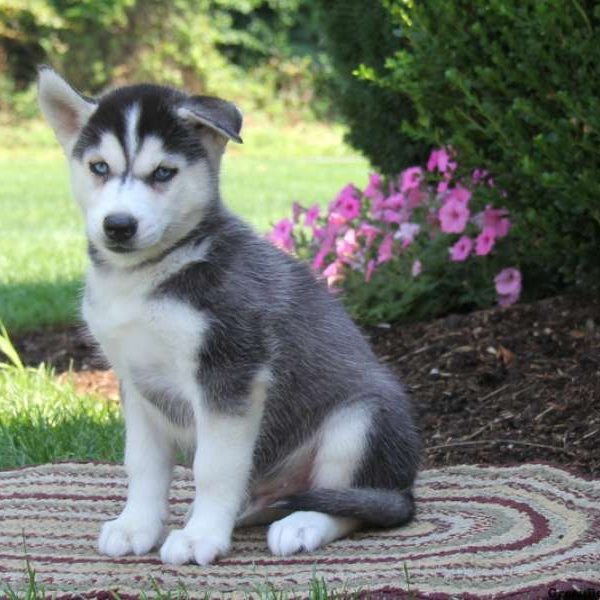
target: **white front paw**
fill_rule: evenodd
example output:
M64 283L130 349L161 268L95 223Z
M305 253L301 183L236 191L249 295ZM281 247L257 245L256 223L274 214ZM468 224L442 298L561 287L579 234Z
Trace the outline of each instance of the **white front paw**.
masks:
M159 517L137 516L123 513L119 518L105 523L102 528L98 542L98 549L101 554L117 557L129 554L141 555L149 552L159 542L164 530L163 522Z
M180 565L192 562L201 565L207 565L212 563L219 557L224 556L229 551L230 541L228 536L221 536L209 533L196 532L186 528L171 532L162 546L160 552L161 560L165 563L176 565Z

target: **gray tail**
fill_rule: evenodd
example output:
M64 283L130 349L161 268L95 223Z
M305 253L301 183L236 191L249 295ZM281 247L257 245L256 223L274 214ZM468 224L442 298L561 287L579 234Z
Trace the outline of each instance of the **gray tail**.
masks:
M399 526L407 523L413 518L415 511L414 497L411 490L396 490L373 488L359 488L339 489L317 488L285 497L272 504L272 508L289 510L316 511L338 516L356 518L369 525L380 527L390 527Z

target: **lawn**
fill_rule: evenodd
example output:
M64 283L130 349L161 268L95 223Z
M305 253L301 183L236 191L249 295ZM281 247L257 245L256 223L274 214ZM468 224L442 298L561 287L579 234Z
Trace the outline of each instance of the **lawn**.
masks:
M0 319L12 331L73 322L77 317L77 300L86 261L81 219L70 196L66 164L48 127L39 121L20 128L0 126L0 212ZM351 181L362 187L367 181L368 164L343 144L341 129L314 123L295 126L277 127L260 121L248 123L244 132L245 145L231 147L224 161L222 187L226 203L261 231L265 231L270 224L289 214L291 202L296 201L309 205L317 202L325 206L343 185Z

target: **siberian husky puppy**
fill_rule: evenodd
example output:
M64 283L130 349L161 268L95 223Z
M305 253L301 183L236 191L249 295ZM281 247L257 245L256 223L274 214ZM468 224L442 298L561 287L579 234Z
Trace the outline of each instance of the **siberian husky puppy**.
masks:
M318 548L363 526L395 527L408 522L414 514L412 488L419 460L420 442L404 390L385 366L381 365L342 307L307 267L261 238L223 205L219 190L220 161L228 140L241 143L242 116L236 105L214 97L192 96L168 87L137 85L119 88L95 99L82 96L53 70L44 66L39 72L39 102L68 158L73 193L84 215L90 262L83 302L83 318L120 379L126 428L125 465L129 481L126 505L119 517L104 524L99 537L99 552L111 556L146 553L159 546L163 562L208 564L229 552L234 525L271 522L266 540L272 553L283 556ZM169 490L176 449L183 448L192 454L196 495L185 526L166 535Z

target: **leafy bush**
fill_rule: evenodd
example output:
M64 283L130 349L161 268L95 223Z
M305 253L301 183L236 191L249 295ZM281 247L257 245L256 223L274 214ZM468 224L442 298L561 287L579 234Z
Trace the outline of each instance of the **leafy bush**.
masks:
M385 61L398 50L401 43L389 14L379 0L367 3L363 0L346 0L340 1L320 0L321 15L320 20L325 39L325 45L333 70L331 93L335 105L349 127L347 141L366 155L374 166L386 173L397 173L410 164L418 163L425 159L431 146L429 142L416 141L404 134L401 129L402 120L412 121L417 116L408 96L378 84L376 80L385 73ZM368 79L357 77L359 72L369 73Z
M316 96L328 75L319 47L316 11L311 0L174 0L168 3L157 0L111 0L76 2L69 0L0 0L0 67L8 73L16 89L25 89L35 80L37 64L48 61L63 73L76 87L95 94L111 84L153 81L180 86L197 93L217 93L239 101L245 108L281 112L283 107L309 118L314 105L319 111L328 110Z
M600 5L591 0L491 0L487 2L428 0L410 3L399 0L385 1L400 38L396 52L389 55L387 76L364 68L362 76L379 81L384 89L409 97L416 111L416 119L404 119L403 134L421 142L450 144L459 153L465 172L479 166L493 173L501 188L507 190L506 206L519 218L514 232L532 292L540 296L574 283L598 284L600 280L600 205L599 201L600 143L600 44ZM397 153L403 152L403 141L392 132L387 137L396 139Z
M436 317L451 312L491 306L496 299L502 307L517 302L521 291L521 272L510 266L511 245L506 243L512 224L507 210L486 204L490 189L499 199L503 196L487 173L478 169L467 179L457 177L458 165L446 148L432 152L426 168L411 167L385 183L379 174L372 175L368 187L362 192L352 185L346 186L329 206L328 214L321 216L318 204L308 210L295 203L292 219L284 219L275 225L268 237L277 245L309 261L317 273L323 276L331 287L342 286L346 302L355 318L367 323Z

